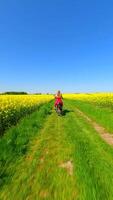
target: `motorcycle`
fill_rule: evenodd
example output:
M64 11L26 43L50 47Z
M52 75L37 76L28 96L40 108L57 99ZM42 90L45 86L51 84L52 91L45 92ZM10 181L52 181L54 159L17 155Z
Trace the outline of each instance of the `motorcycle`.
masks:
M63 111L62 110L62 104L60 103L58 103L56 107L56 111L58 115L62 115Z

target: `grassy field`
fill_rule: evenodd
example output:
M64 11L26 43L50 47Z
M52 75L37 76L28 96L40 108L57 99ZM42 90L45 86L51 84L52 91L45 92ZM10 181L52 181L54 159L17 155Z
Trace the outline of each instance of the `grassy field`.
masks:
M20 120L18 124L7 131L4 136L0 138L0 200L62 200L113 200L113 147L108 144L105 140L100 137L99 132L94 129L93 124L89 123L77 110L78 109L94 121L105 128L107 132L112 135L113 131L113 127L112 123L113 115L112 106L103 104L99 104L95 101L86 101L86 99L80 99L72 98L73 100L69 99L64 99L64 113L61 117L56 114L53 108L53 102L46 103L42 105L33 113Z

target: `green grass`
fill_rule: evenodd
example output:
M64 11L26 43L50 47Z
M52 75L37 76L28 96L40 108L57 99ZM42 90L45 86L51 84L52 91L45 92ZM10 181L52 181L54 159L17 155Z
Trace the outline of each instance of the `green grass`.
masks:
M70 138L70 142L74 143L75 145L75 159L74 159L76 167L76 174L79 191L79 195L78 199L89 200L94 200L105 199L112 200L113 198L113 189L112 191L113 185L113 148L112 148L102 140L93 128L80 116L78 117L75 112L72 112L72 113L65 124L66 126L66 131L68 134ZM75 104L74 105L71 100L67 103L71 105L70 109L74 110Z
M32 129L28 128L31 139L27 142L28 146L26 153L21 155L17 156L18 160L14 155L14 160L8 164L6 164L5 175L6 181L3 182L0 189L0 200L40 200L44 199L49 200L113 200L113 148L111 147L102 140L99 135L87 121L75 112L75 102L70 100L65 100L65 115L61 117L58 117L54 110L47 118L45 117L41 127L36 130L36 124L44 116L34 113L31 117L24 119L28 121L24 124L24 128L29 126L33 126ZM72 168L72 172L71 175L69 170L63 167L61 166L70 161ZM22 125L23 121L15 128L15 130L19 129ZM51 106L48 108L45 116L50 112ZM22 131L21 140L24 135L26 131ZM8 155L8 159L10 152L6 147ZM15 156L16 146L13 150ZM11 132L6 135L7 137L11 135ZM35 122L35 126L31 125ZM44 110L47 109L45 105ZM35 133L32 132L35 130Z
M18 125L11 128L6 132L4 136L0 138L0 187L10 179L8 175L12 176L12 171L10 174L10 164L14 163L17 159L24 156L27 152L29 145L30 141L34 139L37 135L39 132L39 131L43 126L46 118L49 113L50 115L52 104L53 103L49 103L39 107L38 110L32 114L22 119Z
M75 100L71 100L72 104L74 104L76 108L77 108L84 112L88 116L92 119L94 120L101 125L107 130L111 133L113 133L113 110L111 108L107 107L100 106L96 105L86 102Z

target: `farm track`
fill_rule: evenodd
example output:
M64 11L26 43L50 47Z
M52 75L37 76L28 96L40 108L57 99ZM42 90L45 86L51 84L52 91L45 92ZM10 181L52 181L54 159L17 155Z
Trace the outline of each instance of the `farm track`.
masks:
M113 146L113 135L112 134L107 132L106 129L94 121L80 110L76 108L75 112L79 113L77 114L83 117L85 119L86 119L87 122L91 124L93 128L97 131L102 138L103 139L108 143L108 144Z
M40 200L44 199L49 200L98 200L102 199L105 200L113 200L113 151L112 147L104 142L104 141L97 132L100 132L94 126L91 120L79 110L74 107L76 106L68 101L65 101L65 112L63 117L58 117L54 111L52 113L46 120L44 128L41 129L40 133L34 140L30 142L30 147L28 152L25 157L21 159L15 164L16 170L14 175L9 183L9 184L3 186L0 192L0 200Z
M45 127L41 130L40 135L35 138L35 141L31 142L29 151L24 160L20 160L18 163L18 166L16 166L16 172L10 184L3 188L3 192L1 192L1 199L6 199L10 200L15 199L17 200L22 199L47 199L45 198L52 199L62 199L62 194L64 199L69 199L70 193L72 193L72 199L75 199L76 194L75 185L75 179L74 174L72 177L73 171L73 167L71 154L72 148L69 144L67 149L67 139L65 135L63 130L63 126L62 119L57 116L54 111L51 116L49 116L45 124ZM61 193L66 189L66 195ZM67 182L72 186L68 188ZM59 181L59 185L57 185L58 183ZM66 184L65 182L66 179Z

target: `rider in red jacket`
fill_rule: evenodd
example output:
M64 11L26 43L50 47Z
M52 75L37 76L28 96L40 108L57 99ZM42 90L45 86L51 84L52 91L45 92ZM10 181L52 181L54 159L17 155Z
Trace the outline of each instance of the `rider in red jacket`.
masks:
M62 95L60 91L59 90L55 96L55 102L54 106L56 107L59 103L63 106L63 103L62 99L63 99Z

